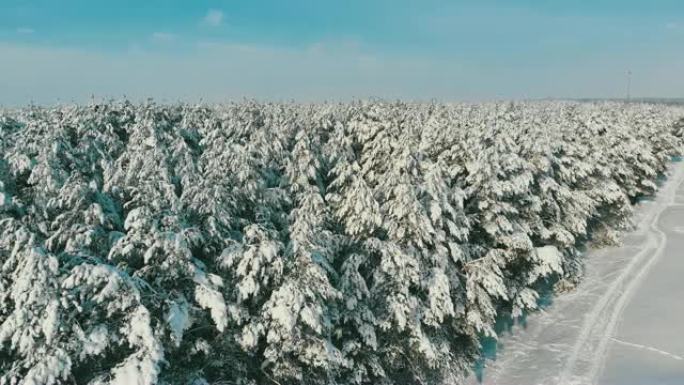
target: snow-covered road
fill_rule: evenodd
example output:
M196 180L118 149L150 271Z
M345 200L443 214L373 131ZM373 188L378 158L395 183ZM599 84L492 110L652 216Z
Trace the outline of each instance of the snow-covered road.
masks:
M552 304L543 311L529 316L524 326L517 325L499 339L495 359L487 362L479 377L473 376L468 384L503 385L589 385L684 384L684 339L680 334L684 319L684 161L673 165L672 172L655 200L642 203L635 212L637 224L636 230L625 236L622 246L592 251L587 259L586 275L580 285L572 292L555 297Z

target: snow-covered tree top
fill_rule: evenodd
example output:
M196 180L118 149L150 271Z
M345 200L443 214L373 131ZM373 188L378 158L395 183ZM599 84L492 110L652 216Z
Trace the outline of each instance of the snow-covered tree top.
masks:
M673 157L681 155L684 108L652 104L549 102L456 104L361 101L343 104L237 103L218 106L138 104L123 101L84 106L36 107L0 110L0 309L0 384L191 384L224 383L249 384L432 384L459 380L472 363L483 335L496 337L496 317L516 317L536 307L541 283L577 280L583 270L578 247L588 241L613 243L630 224L631 202L655 192Z

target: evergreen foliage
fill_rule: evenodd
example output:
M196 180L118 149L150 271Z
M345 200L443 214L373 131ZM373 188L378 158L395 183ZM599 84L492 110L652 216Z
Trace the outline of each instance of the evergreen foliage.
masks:
M506 104L425 104L366 102L315 105L242 103L215 107L114 102L85 106L7 110L0 115L0 385L13 384L420 384L459 383L477 356L481 336L496 337L494 322L501 315L515 317L536 308L540 284L558 281L576 282L582 275L581 247L588 242L614 242L630 224L632 202L655 193L672 157L680 155L684 137L680 108L642 104L546 102Z

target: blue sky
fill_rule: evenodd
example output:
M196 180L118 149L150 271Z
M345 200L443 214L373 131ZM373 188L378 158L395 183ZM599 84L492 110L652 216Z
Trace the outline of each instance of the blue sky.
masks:
M671 0L517 1L371 1L159 1L34 1L0 0L0 104L47 103L89 100L90 96L139 98L152 97L164 101L188 100L223 101L246 97L270 100L334 100L371 97L412 99L477 100L519 98L622 97L626 94L626 72L631 69L633 96L684 97L684 2Z

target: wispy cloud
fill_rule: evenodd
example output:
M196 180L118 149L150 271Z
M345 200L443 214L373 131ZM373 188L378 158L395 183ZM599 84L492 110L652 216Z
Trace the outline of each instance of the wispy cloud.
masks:
M28 34L32 34L36 31L34 29L27 27L20 27L16 29L16 32L19 34L27 35Z
M599 56L589 56L554 67L526 66L498 67L496 63L472 63L452 54L433 58L371 49L359 43L340 41L321 41L310 46L290 47L238 43L200 42L192 45L183 40L184 50L166 49L134 49L123 52L106 51L0 42L0 105L25 104L32 100L38 103L52 103L57 100L87 101L92 94L108 97L128 96L139 101L149 96L161 100L209 101L216 102L246 98L308 101L374 97L419 99L470 100L513 98L562 97L614 97L623 95L624 72L615 70L628 62L639 76L634 78L633 93L646 96L674 97L680 95L684 85L684 78L677 76L684 61L684 53L676 51L652 52L646 58L641 52L625 54L605 53ZM181 43L179 34L174 43Z
M669 22L665 24L665 28L671 30L679 29L680 25L678 23L674 22Z
M220 26L223 22L224 17L224 13L220 10L210 9L207 13L202 20L202 24L214 27Z
M155 32L151 35L151 39L153 42L160 43L169 43L175 40L176 39L176 35L172 33L164 32Z
M302 48L290 48L245 44L199 43L190 56L171 50L149 50L138 52L115 53L63 48L54 48L0 42L0 82L5 92L0 92L0 104L21 104L33 100L40 103L49 103L59 99L86 100L92 94L113 97L124 95L138 100L150 96L162 100L189 100L222 101L246 97L273 100L297 99L303 101L339 99L373 96L395 98L406 95L416 98L424 97L428 89L430 98L444 96L445 88L454 89L451 81L440 76L444 70L410 57L392 57L379 55L372 60L356 50L326 42L319 51ZM449 69L453 70L455 64L449 63Z

